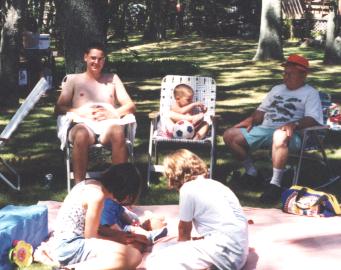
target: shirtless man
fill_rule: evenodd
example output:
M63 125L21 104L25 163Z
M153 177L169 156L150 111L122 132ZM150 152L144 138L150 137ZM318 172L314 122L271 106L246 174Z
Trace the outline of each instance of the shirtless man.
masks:
M127 114L135 112L135 105L129 96L124 86L119 77L115 74L103 74L102 71L105 61L105 50L102 44L98 43L91 43L85 51L84 56L84 60L86 64L86 70L84 73L67 75L63 80L61 93L55 107L55 114L65 114L71 111L75 116L85 118L97 122L110 119L118 119ZM97 141L104 145L111 145L112 153L112 163L117 164L122 163L127 161L128 157L127 149L125 143L124 126L118 125L110 125L103 132L99 133L91 129L83 123L73 123L68 136L69 141L73 143L73 149L72 158L75 184L85 179L86 171L88 163L88 155L89 147Z

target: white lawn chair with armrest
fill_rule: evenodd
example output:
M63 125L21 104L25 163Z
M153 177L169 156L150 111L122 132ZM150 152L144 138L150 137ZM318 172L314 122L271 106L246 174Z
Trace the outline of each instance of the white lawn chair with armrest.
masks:
M128 151L129 162L134 162L134 143L137 125L135 116L133 114L129 114L120 119L125 126L126 144ZM65 158L67 182L67 189L69 193L71 189L71 180L75 178L72 169L72 151L73 145L66 139L65 146ZM103 152L106 151L112 151L105 146L99 143L98 143L91 146L89 156L90 158L91 151L95 151L98 150ZM86 179L93 178L98 178L103 171L86 171ZM61 121L63 116L59 116L59 121ZM63 143L62 146L63 149Z
M12 135L19 125L39 100L42 95L48 90L50 89L50 84L45 78L41 78L19 108L1 133L0 136L0 151L2 152L5 145L11 138ZM0 161L4 166L11 174L15 179L10 179L4 174L0 171L0 179L13 189L19 191L20 191L21 187L21 180L20 176L17 171L0 156Z
M159 157L158 146L167 144L175 146L186 144L208 146L210 149L210 177L212 177L214 171L216 160L215 146L216 146L216 123L217 118L215 114L216 92L216 83L213 78L208 77L172 75L167 75L162 79L160 97L160 108L158 112L153 112L148 115L151 120L148 154L147 184L150 185L151 174L154 172L162 173L164 170L163 166L159 163ZM210 130L206 137L200 140L167 138L161 135L160 134L160 127L164 117L167 115L174 101L173 93L174 87L179 84L188 84L194 91L194 95L193 102L200 101L206 106L207 110L205 114L204 120L210 124Z

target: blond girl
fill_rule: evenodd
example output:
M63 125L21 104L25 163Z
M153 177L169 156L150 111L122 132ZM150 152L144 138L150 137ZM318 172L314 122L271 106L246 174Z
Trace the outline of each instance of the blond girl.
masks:
M167 156L164 161L165 171L165 175L168 179L169 187L179 190L179 214L178 237L176 244L155 250L147 261L148 269L175 269L179 270L184 269L208 269L215 267L222 270L241 269L245 263L248 253L248 241L247 220L237 198L229 188L217 181L208 178L208 170L206 164L195 154L185 149L180 149ZM193 238L191 233L193 226L200 237Z

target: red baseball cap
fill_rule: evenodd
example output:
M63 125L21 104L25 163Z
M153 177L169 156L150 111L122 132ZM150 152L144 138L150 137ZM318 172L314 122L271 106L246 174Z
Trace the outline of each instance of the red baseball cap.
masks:
M288 65L294 65L298 68L304 71L308 71L309 67L309 62L305 57L295 54L291 54L287 59L282 65L284 67Z

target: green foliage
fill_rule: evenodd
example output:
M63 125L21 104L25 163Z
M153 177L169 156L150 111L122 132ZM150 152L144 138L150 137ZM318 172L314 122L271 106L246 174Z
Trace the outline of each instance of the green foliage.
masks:
M110 72L114 72L120 74L128 74L133 77L138 76L156 77L160 76L162 77L168 74L187 74L191 75L196 73L199 71L199 67L193 63L179 60L165 59L160 60L141 61L137 60L123 60L115 62L110 62L106 64L107 68Z
M312 38L313 38L317 40L325 40L326 35L325 32L326 31L318 30L313 29L312 31L311 29L311 34Z
M66 74L66 72L64 62L64 58L60 57L56 57L58 58L55 58L55 68L53 76L54 76L54 84L58 86L60 82L61 82L63 78Z
M142 195L140 199L140 204L151 205L158 205L177 204L178 202L178 192L174 190L170 190L167 186L166 178L160 177L162 179L157 183L152 183L150 188L145 191Z
M291 33L290 33L292 25L292 20L287 18L282 20L282 31L283 39L285 39L285 40L290 38L291 37Z

